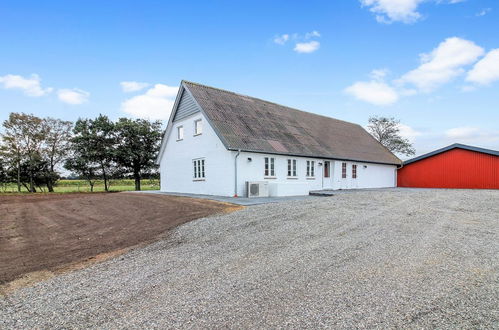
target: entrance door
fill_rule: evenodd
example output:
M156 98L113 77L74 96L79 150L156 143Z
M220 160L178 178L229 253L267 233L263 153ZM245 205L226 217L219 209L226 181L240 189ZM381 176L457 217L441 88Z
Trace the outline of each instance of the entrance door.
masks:
M324 161L323 168L323 180L322 185L323 189L332 189L332 177L331 162L329 161Z

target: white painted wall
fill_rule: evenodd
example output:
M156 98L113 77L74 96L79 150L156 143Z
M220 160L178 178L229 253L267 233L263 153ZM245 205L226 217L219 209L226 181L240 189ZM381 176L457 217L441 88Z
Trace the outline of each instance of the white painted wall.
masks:
M373 188L396 187L396 165L387 165L347 161L347 177L342 179L342 165L343 161L334 161L333 176L333 189L350 189ZM352 179L352 165L357 163L357 179Z
M318 164L322 160L311 158L295 157L291 157L279 155L270 155L255 153L241 152L238 161L238 195L242 196L246 196L246 181L269 181L269 192L271 196L281 196L304 195L308 195L310 190L315 190L322 189L322 169ZM269 178L264 176L264 157L275 157L275 178ZM297 178L287 178L287 159L297 159ZM315 161L315 177L311 178L306 178L306 160ZM247 160L251 157L251 161Z
M161 183L161 191L228 196L234 196L234 160L237 152L227 150L201 113L197 113L178 122L174 122L160 163ZM324 188L341 189L395 187L396 181L396 166L356 162L347 162L347 178L342 178L342 165L343 161L331 160L331 179L323 178L323 165L325 160L305 157L296 157L245 152L241 152L238 158L238 174L237 195L246 197L246 181L269 181L269 191L272 196L306 195L312 190L319 190ZM193 159L204 158L206 178L202 181L193 180ZM275 177L271 178L264 176L264 157L275 157ZM297 178L287 178L287 159L297 159ZM311 178L306 177L306 160L315 161L315 176ZM203 134L194 137L194 121L198 119L203 119ZM177 141L177 126L184 126L184 140ZM352 179L352 164L357 164L357 179Z
M347 162L347 178L342 178L342 165L343 161L331 160L331 169L330 178L324 178L323 168L325 160L313 158L276 155L269 155L256 153L242 152L239 157L238 162L238 196L246 196L246 181L269 181L269 192L271 196L281 196L308 195L310 190L334 189L378 188L389 187L395 187L396 181L396 166L356 162ZM274 157L276 174L275 178L268 178L264 176L264 157ZM287 178L287 159L297 159L297 178ZM306 160L315 161L315 178L306 178ZM352 179L352 164L357 164L357 179ZM251 157L251 161L247 160Z
M230 152L226 150L221 141L206 120L202 113L197 113L180 121L171 123L173 126L168 138L163 155L160 162L161 191L202 194L215 195L232 196L234 189L234 159ZM199 158L205 158L205 171L206 177L204 181L196 181L193 177L193 165L192 160ZM202 119L203 131L201 135L194 136L194 121L198 119ZM184 139L177 142L177 126L184 126Z

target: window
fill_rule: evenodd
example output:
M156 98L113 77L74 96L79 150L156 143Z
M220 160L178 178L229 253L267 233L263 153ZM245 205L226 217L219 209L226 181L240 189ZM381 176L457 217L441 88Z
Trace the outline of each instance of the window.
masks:
M195 131L194 135L198 135L202 134L202 120L200 119L196 120L195 120L194 124L195 128L194 133Z
M296 171L296 159L288 159L288 167L287 176L290 177L295 177L297 176Z
M193 161L193 165L194 173L193 178L196 179L201 180L205 178L205 159L194 159Z
M358 165L354 164L352 166L352 178L355 179L357 178L357 166Z
M269 157L265 157L264 159L265 163L264 170L264 176L267 177L275 177L275 158Z
M342 164L342 178L346 178L347 176L347 164L348 163L344 162Z
M329 178L330 176L330 161L325 161L324 164L324 178Z
M177 129L177 141L183 140L184 136L184 131L183 126L178 126Z
M306 174L307 177L314 177L315 175L314 167L315 163L315 161L307 161L307 165Z

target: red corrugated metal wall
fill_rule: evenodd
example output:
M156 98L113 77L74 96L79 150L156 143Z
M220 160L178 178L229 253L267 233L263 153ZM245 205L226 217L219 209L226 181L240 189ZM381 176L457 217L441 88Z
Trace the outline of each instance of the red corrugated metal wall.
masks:
M397 182L399 187L452 188L499 189L499 157L492 155L461 149L454 149L423 159L407 165L398 170L397 177Z

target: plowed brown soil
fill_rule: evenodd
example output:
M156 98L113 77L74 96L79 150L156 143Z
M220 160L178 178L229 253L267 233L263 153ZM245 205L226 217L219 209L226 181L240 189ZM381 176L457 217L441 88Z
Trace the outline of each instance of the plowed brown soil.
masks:
M8 282L28 273L54 270L64 266L92 259L99 255L125 249L138 244L155 240L177 225L199 218L236 209L234 205L207 200L163 195L126 193L93 193L95 194L6 195L0 196L0 284Z

